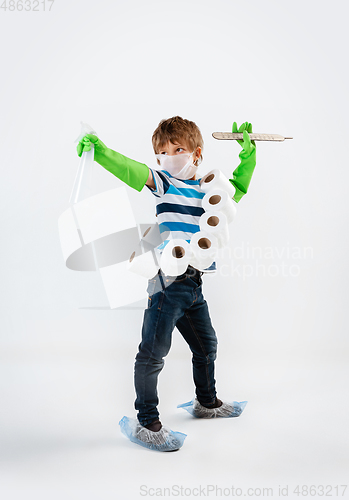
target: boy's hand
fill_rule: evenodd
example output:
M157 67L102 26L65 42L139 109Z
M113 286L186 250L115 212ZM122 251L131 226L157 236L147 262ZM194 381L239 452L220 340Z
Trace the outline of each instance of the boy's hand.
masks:
M252 124L247 122L243 123L238 130L236 122L233 122L232 133L243 133L243 140L237 140L243 149L239 152L240 163L236 169L234 170L232 178L229 180L236 190L233 198L235 202L239 202L240 200L247 192L250 182L256 163L256 148L255 141L251 141L248 133L252 133Z
M255 148L255 141L251 141L249 136L248 133L252 133L252 124L248 122L244 122L238 129L236 121L235 123L234 121L232 129L232 133L243 133L243 140L239 140L237 141L242 147L244 151L248 154L250 154Z
M138 162L126 157L115 151L106 147L104 143L95 135L91 134L86 134L79 142L77 146L77 152L80 158L83 152L91 151L91 142L94 146L94 160L129 186L140 192L149 178L150 171L147 165Z
M95 135L91 134L86 134L80 141L77 146L77 153L80 158L83 152L91 151L91 143L93 143L94 144L95 152L99 152L102 153L107 149L103 142Z

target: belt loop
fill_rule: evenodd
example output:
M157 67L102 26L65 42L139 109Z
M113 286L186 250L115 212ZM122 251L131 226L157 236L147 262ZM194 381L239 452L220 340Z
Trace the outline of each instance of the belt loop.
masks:
M160 281L162 287L162 291L164 291L165 290L165 286L163 280L162 272L160 268L158 272Z

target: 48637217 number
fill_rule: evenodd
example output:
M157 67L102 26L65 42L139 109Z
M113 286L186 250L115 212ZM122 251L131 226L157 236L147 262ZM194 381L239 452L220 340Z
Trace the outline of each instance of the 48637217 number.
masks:
M31 11L35 12L44 11L51 11L52 5L53 7L54 0L40 0L42 1L36 0L3 0L0 6L0 9L3 9L3 11L18 11L16 12L25 11Z
M338 485L334 486L330 485L301 485L303 486L298 485L293 491L294 494L301 497L308 496L322 496L326 497L331 496L344 496L345 492L347 488L347 485Z

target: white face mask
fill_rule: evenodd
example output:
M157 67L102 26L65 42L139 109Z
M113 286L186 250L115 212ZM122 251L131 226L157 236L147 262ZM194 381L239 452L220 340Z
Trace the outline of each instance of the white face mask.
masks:
M174 155L170 156L171 155L158 154L154 156L159 160L162 170L165 170L171 174L172 176L183 180L192 178L195 174L199 166L194 165L192 156L194 152L190 153L186 153Z

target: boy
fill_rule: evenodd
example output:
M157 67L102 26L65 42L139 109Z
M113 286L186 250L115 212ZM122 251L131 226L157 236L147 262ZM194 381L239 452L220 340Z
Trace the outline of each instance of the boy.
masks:
M144 312L142 338L136 358L134 379L136 395L135 408L138 412L138 423L127 433L131 440L149 448L165 451L178 449L181 445L168 428L161 427L158 410L157 381L164 364L163 358L169 353L172 332L176 326L192 350L193 376L196 389L196 397L189 411L195 416L203 418L238 416L243 408L236 412L232 404L222 402L216 395L214 370L217 348L217 338L211 322L208 307L202 293L202 273L215 271L215 262L210 267L203 272L189 266L183 275L172 277L164 275L161 269L148 283L148 305ZM146 185L156 198L156 209L160 233L169 230L171 238L182 238L189 242L193 234L199 230L199 220L204 211L200 203L204 195L200 186L200 179L196 179L196 172L202 160L203 139L200 130L194 122L176 116L160 122L152 137L153 149L161 170L156 170L126 157L106 147L96 136L88 134L79 143L77 149L79 156L90 149L90 142L94 143L96 161L131 187L139 191ZM236 168L230 181L236 189L234 199L237 203L247 191L256 162L256 147L247 132L252 132L252 125L246 122L238 130L244 133L244 140L239 142L243 147L240 165ZM170 240L166 239L158 248L162 249ZM232 132L238 132L235 121Z

